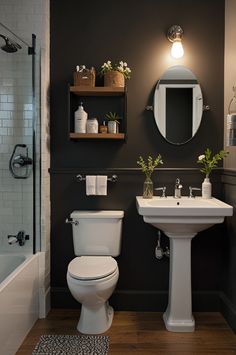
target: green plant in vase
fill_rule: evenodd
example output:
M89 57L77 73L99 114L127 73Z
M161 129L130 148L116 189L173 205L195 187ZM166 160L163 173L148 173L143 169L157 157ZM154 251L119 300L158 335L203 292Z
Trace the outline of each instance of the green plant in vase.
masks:
M204 153L198 157L197 163L203 164L203 167L199 170L203 173L206 174L206 178L209 178L209 176L213 169L217 167L218 166L218 162L224 158L229 154L229 152L222 150L218 153L214 155L212 155L212 152L208 147Z
M118 127L119 121L117 121L121 119L117 113L115 112L108 112L105 116L108 122L108 133L118 133L119 131Z
M126 62L122 61L121 60L118 64L116 63L113 65L111 61L109 59L107 62L103 63L103 64L100 71L101 75L105 75L105 74L110 72L113 71L117 71L121 73L124 77L126 79L130 79L131 75L131 70L128 66Z
M204 153L198 157L197 163L202 164L203 166L200 170L201 172L205 174L205 178L202 184L202 197L205 198L211 198L212 196L212 186L209 177L212 170L218 166L218 162L224 158L230 153L221 149L218 154L217 152L214 156L212 152L209 148L207 148Z
M153 183L151 179L151 176L155 168L157 168L159 164L163 164L163 162L162 158L160 154L158 154L156 158L152 158L151 156L148 156L147 161L144 160L142 156L140 156L137 162L137 163L141 168L142 172L144 173L146 178L145 179L143 189L143 198L152 198L153 196Z
M126 79L130 79L131 75L131 69L130 69L125 61L120 61L117 65L117 63L113 64L109 59L107 62L103 63L100 70L100 74L104 76L104 86L113 87L124 87L125 85L125 81Z

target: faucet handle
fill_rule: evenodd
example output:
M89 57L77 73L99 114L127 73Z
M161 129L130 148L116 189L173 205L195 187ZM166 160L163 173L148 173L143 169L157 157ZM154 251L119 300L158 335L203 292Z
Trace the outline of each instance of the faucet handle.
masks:
M162 191L162 195L159 197L166 197L165 191L166 193L166 187L164 186L165 187L160 187L153 189L157 191Z
M201 188L189 186L189 198L195 198L195 194L194 196L193 191L201 191L202 189Z

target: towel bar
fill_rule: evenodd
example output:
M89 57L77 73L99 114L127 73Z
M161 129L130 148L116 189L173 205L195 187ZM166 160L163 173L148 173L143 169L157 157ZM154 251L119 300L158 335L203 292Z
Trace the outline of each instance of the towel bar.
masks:
M111 182L117 182L118 178L117 175L112 175L110 178L109 176L107 180ZM76 177L76 178L78 182L85 181L86 179L86 177L81 175L82 174L78 174Z

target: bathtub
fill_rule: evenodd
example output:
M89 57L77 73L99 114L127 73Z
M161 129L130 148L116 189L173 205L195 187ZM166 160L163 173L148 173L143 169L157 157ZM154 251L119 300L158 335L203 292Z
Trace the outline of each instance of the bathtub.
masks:
M5 255L0 255L0 284L21 264L26 260L26 256L22 255L13 255L3 254Z
M5 254L0 256L0 345L0 355L14 355L29 331L39 316L39 259L38 254L27 256Z

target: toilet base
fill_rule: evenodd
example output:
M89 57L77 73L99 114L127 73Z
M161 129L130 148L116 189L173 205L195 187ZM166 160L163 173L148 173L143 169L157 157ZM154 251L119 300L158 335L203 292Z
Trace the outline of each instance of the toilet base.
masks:
M110 306L108 302L104 303L104 304L91 308L86 307L86 305L82 305L80 317L77 327L77 329L80 333L87 334L99 334L103 333L109 329L112 323L114 312L113 308Z

